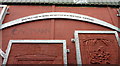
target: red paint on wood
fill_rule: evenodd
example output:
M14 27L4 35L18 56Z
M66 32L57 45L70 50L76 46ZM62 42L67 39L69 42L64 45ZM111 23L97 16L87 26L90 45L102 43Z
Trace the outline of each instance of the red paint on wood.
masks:
M9 8L8 12L10 12L10 14L6 16L6 18L4 22L2 23L5 23L16 19L28 16L38 14L47 12L51 12L52 11L52 7L50 6L9 6Z
M3 8L0 8L0 15L1 13L1 12Z
M81 14L89 16L100 19L101 20L102 20L114 25L112 22L111 17L109 13L108 8L104 7L105 8L91 7L58 7L57 6L56 11L61 12L68 12Z
M75 37L74 36L73 33L74 35L75 30L91 30L95 31L97 30L104 31L108 30L110 31L114 31L105 27L93 24L84 22L82 21L71 20L65 19L49 19L47 20L40 20L26 23L7 28L2 30L3 35L2 36L2 42L3 46L2 50L5 51L7 47L9 40L37 40L35 39L42 40L49 40L53 39L58 40L66 40L67 42L67 48L71 49L70 50L70 53L68 55L68 64L76 64L76 56L75 43L73 43L72 44L71 39ZM116 25L120 23L117 22L117 15L115 18L116 10L115 8L110 8L109 12L108 9L109 8L103 7L105 8L91 7L67 7L49 6L10 6L9 10L10 14L5 17L4 23L20 18L27 16L48 12L68 12L81 14L97 18L107 22L116 26ZM15 49L19 48L18 49L18 50L22 55L22 52L20 52L20 49L19 46L13 45L12 50L13 51L9 54L12 55L8 58L13 60L7 62L10 63L14 63L14 61L13 54L17 54ZM100 34L98 37L103 38L104 36L108 37L106 36L110 37L105 39L109 39L112 38L111 40L115 42L115 43L110 44L116 47L112 47L113 48L117 48L116 44L117 45L114 35L111 35L109 36L105 34L103 35ZM33 55L30 55L28 56L32 58L23 58L27 56L23 56L17 58L20 60L40 60L43 58L37 59L36 58L38 57L33 57ZM108 50L107 48L107 51L111 51L109 52L114 53L115 50L118 51L115 49ZM25 52L23 50L23 53L27 53L28 50L25 50ZM52 57L50 57L46 60L53 59L53 57ZM83 38L87 39L89 38L85 38L89 35L88 34L84 37ZM95 35L91 35L95 37L96 37L96 33ZM25 47L27 47L27 44L23 49L26 49ZM113 61L112 64L116 62L117 61ZM88 63L88 61L83 62L86 63ZM28 63L26 62L20 62L23 63ZM33 49L31 45L29 46ZM23 47L22 44L20 47ZM113 13L114 11L115 9L115 13ZM37 61L34 63L38 63ZM118 57L113 56L116 58ZM96 48L95 48L96 50L98 49ZM119 35L120 37L120 32ZM115 54L110 54L113 55ZM85 60L84 58L83 61ZM58 63L60 62L55 62ZM111 49L111 45L110 47ZM84 48L83 46L82 48ZM48 49L50 49L49 47ZM36 49L38 50L40 49ZM58 49L57 51L59 51ZM35 51L37 52L39 51ZM32 61L31 63L33 63ZM112 16L113 15L115 16ZM36 59L33 59L34 58Z

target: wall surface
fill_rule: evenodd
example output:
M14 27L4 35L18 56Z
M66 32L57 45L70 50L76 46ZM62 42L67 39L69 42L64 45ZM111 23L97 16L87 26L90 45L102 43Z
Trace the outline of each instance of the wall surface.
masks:
M45 40L66 40L67 42L67 48L71 49L70 50L70 53L68 53L68 64L77 64L76 57L75 43L73 43L72 44L71 39L74 38L74 34L75 30L86 30L86 31L90 30L97 31L95 30L104 31L115 31L108 28L94 24L85 22L83 21L72 20L66 19L49 19L45 20L39 20L22 24L13 26L2 30L2 50L5 51L7 47L9 40ZM44 13L49 12L67 12L81 14L93 17L107 22L115 26L120 28L119 24L119 18L115 15L117 15L117 10L116 8L104 7L61 7L56 6L52 5L54 6L9 6L9 8L8 12L10 12L10 14L6 16L4 21L3 24L13 20L27 16L33 15L36 14ZM110 58L110 63L113 64L118 64L118 54L117 56L118 48L118 44L116 40L114 35L105 34L95 35L86 35L84 34L80 37L83 37L83 39L87 39L91 37L92 38L97 37L110 40L110 41L114 43L107 43L108 45L111 44L110 46L105 46L105 48L107 48L106 52L110 52L112 57ZM9 60L12 59L14 60L15 57L18 56L16 53L22 51L23 53L28 51L28 53L30 52L29 49L24 51L24 50L15 49L15 48L19 48L21 49L21 47L19 47L20 44L16 45L13 45L10 55L8 64L11 63L12 65L12 61ZM83 64L90 64L89 60L88 62L87 60L88 54L87 56L86 54L87 58L81 58L86 60L83 60ZM95 44L98 44L96 48L97 50L103 43L104 45L104 42L102 43L99 42ZM39 50L38 48L34 48L37 46L29 48L36 50L40 51ZM28 44L24 45L23 49L26 47L28 47L27 45ZM81 52L86 53L84 52L88 50L81 50ZM56 48L59 50L55 50L59 52L60 51L59 49L61 48ZM85 48L87 47L81 46L81 48ZM112 60L111 58L115 58L117 59ZM88 49L89 50L93 51L94 50ZM91 47L95 47L93 46L88 46ZM112 48L113 49L108 49L108 48ZM120 38L120 34L119 32L119 36ZM114 48L112 47L113 45L114 47ZM51 50L53 49L51 48L50 48ZM113 52L116 51L116 53ZM22 63L25 64L25 63L26 62ZM81 41L83 41L82 39ZM32 51L34 50L30 50ZM34 51L36 52L38 51ZM87 38L84 38L85 37ZM15 53L15 56L14 54ZM115 54L117 55L114 55Z
M2 10L2 9L1 7L0 10L0 14Z

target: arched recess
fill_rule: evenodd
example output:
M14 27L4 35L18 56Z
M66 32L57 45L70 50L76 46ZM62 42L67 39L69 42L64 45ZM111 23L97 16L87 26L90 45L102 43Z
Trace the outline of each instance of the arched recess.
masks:
M55 18L53 19L58 18L71 19L75 20L84 21L89 23L93 23L99 25L110 28L111 29L115 30L119 32L120 32L120 28L117 27L113 25L108 23L108 22L103 21L89 16L78 14L74 13L62 12L50 12L46 13L43 13L29 16L17 19L6 23L1 25L0 29L2 29L15 25L28 22L36 20L49 19Z

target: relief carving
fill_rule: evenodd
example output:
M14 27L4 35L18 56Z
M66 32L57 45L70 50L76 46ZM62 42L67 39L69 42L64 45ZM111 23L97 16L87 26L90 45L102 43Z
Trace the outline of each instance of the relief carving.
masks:
M54 61L56 57L57 56L46 55L40 54L42 55L28 55L16 56L16 59L19 61Z
M96 50L94 50L94 51L90 53L90 64L110 64L110 53L105 51L104 47L102 46L101 46Z
M94 42L91 44L95 45L100 42L101 42L105 45L108 46L108 43L112 42L111 41L107 39L97 38L95 39L88 39L83 41L84 44L85 42L85 45L88 45L89 42Z

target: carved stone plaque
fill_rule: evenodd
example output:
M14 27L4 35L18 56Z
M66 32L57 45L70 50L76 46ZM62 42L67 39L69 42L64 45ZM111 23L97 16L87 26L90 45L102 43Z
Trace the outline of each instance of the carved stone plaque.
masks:
M64 64L63 59L63 45L61 44L13 44L12 49L11 47L11 52L8 59L8 63L6 64Z
M118 44L114 34L79 34L80 49L82 58L82 63L85 64L118 64Z

